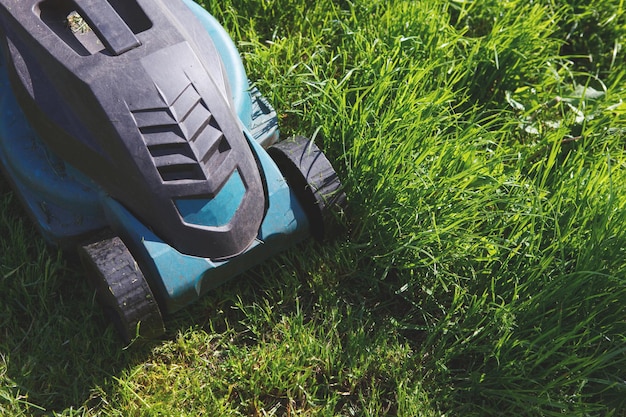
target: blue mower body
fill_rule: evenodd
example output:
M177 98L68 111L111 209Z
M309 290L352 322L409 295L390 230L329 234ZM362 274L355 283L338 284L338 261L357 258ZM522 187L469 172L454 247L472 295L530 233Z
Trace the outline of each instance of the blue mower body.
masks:
M159 316L177 310L197 299L200 295L311 235L323 224L326 209L339 201L337 176L319 150L302 138L280 142L275 112L257 89L250 87L238 51L223 27L207 12L192 0L180 0L161 6L167 13L151 14L149 1L132 0L132 8L122 1L88 0L38 0L22 12L13 10L28 0L0 0L0 32L5 38L0 63L0 166L46 240L65 249L78 248L90 274L94 275L101 300L126 341L138 332L149 337L158 336L164 330ZM104 110L112 126L130 149L129 163L137 166L122 174L113 165L109 176L106 163L122 151L107 151L108 139L96 129L91 138L82 138L83 121L74 115L81 113L79 97L77 108L56 112L55 104L46 103L37 72L47 65L33 50L37 36L24 35L31 30L21 14L33 13L46 29L70 45L55 56L64 72L66 63L57 56L74 55L79 66L121 61L149 46L152 38L164 39L162 44L137 60L152 78L145 84L164 105L145 104L149 99L136 95L129 98L107 97L108 102L85 101L86 112ZM174 12L194 15L196 26L183 33L182 42L169 44L170 34L157 32L160 20ZM48 16L60 15L85 19L87 33L60 26ZM125 180L141 184L140 171L147 171L144 187L128 191L123 188ZM75 96L81 93L96 71L76 80ZM179 71L188 82L180 89L167 71ZM205 72L214 78L215 92L201 85ZM121 128L116 117L127 117L137 129ZM75 145L69 140L83 141L84 151L64 150ZM109 93L95 82L94 96L105 97ZM216 51L220 62L206 63L206 56ZM93 163L88 159L91 151L105 155ZM175 216L171 226L157 216ZM139 291L133 284L138 278L146 281ZM203 32L200 46L194 44L201 28ZM204 54L205 43L212 42L213 48ZM152 196L164 188L168 195ZM52 48L41 41L40 49ZM69 138L60 139L57 130Z

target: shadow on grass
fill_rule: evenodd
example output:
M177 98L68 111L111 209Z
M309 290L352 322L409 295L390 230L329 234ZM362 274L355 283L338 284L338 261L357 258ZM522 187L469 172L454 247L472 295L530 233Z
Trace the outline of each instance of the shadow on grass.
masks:
M0 415L48 415L55 412L66 414L72 410L101 410L111 403L124 402L120 387L131 370L154 357L154 348L163 344L161 340L137 342L128 347L124 347L96 301L94 292L84 276L81 266L72 254L63 253L46 245L5 181L0 178L0 235L4 236L0 243ZM207 294L202 300L166 319L167 333L163 339L171 340L186 329L203 330L220 333L232 324L242 337L235 342L242 345L256 342L240 322L245 321L245 315L234 306L239 299L243 305L250 305L269 296L272 303L281 304L281 298L296 299L299 286L297 275L292 275L295 281L281 288L294 293L275 293L259 275L265 275L256 269ZM285 302L286 309L292 309L292 303ZM260 266L260 271L272 265Z
M303 243L209 293L197 302L166 320L167 339L188 336L186 329L217 335L233 335L225 343L234 350L232 360L251 365L254 359L248 354L258 351L269 354L292 343L298 349L307 349L298 335L314 336L314 340L326 349L326 333L335 331L337 344L328 354L331 367L317 371L307 388L320 396L319 401L334 400L336 413L360 408L372 389L372 381L388 381L376 387L377 399L387 411L394 409L397 389L409 372L411 363L389 370L389 359L386 355L387 343L398 335L389 320L398 321L407 307L392 290L393 285L381 285L378 279L361 275L367 266L336 260L336 246L312 247L316 243ZM0 233L4 238L0 243L0 415L68 413L72 410L101 412L128 402L124 385L133 370L148 362L168 361L171 350L177 351L178 345L156 341L124 349L106 320L78 264L46 246L6 184L0 179ZM240 386L238 394L241 404L252 404L259 399L270 406L278 389L286 399L293 395L290 388L283 391L266 381L266 399L256 386ZM215 378L225 381L233 378L228 369L217 368ZM419 345L422 336L417 332L411 337L413 345ZM216 395L230 396L227 391L220 392L219 384L213 388ZM398 358L404 357L403 348L393 345ZM296 325L294 334L287 332L291 320ZM330 381L337 385L333 390L327 385ZM293 360L303 360L297 353ZM346 270L332 269L338 265ZM153 348L165 345L165 350Z
M99 393L107 387L122 370L145 359L150 349L150 344L125 350L95 301L94 293L82 274L80 265L44 243L5 181L0 178L0 233L3 237L0 243L0 415L41 414L93 405L99 401Z

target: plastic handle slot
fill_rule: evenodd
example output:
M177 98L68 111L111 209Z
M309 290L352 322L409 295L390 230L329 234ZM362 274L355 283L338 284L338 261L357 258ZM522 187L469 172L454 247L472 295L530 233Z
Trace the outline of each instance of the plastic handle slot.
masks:
M109 52L115 55L120 55L128 51L141 45L141 44L131 29L111 5L107 0L75 0L75 3L81 15L89 24L91 28L98 36Z

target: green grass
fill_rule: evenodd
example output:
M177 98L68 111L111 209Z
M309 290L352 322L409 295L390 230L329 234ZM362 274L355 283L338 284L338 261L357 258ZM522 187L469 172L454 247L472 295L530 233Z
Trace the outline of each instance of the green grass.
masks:
M626 416L626 170L625 5L619 0L571 1L380 1L229 0L205 4L237 41L249 75L278 111L283 133L313 135L339 171L351 204L344 232L326 245L306 242L235 279L168 320L168 335L162 341L120 349L77 265L45 247L4 182L0 198L0 415L155 415L502 416Z

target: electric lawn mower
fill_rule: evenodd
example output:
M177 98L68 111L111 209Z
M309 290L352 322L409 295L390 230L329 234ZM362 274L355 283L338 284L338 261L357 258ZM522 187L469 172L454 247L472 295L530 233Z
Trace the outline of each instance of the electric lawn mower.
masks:
M309 140L300 136L280 142L275 111L257 89L250 86L237 50L220 23L192 0L0 0L0 167L47 241L64 249L77 250L105 310L126 342L137 336L156 337L164 333L163 315L177 311L209 290L311 235L320 238L327 229L334 209L341 208L344 198L338 177L323 153Z

